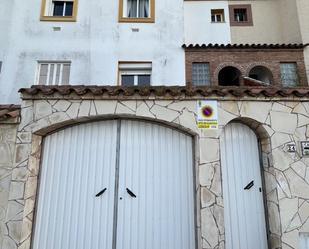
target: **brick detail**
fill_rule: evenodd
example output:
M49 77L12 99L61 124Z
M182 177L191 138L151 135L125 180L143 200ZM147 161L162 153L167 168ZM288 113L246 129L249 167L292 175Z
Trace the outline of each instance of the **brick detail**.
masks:
M211 80L211 85L218 85L218 75L221 69L226 66L232 66L238 68L242 74L242 76L248 76L251 69L256 66L263 66L268 68L272 72L273 76L274 85L281 86L280 66L280 62L296 62L297 64L300 81L300 86L308 86L308 84L304 59L303 49L261 49L185 49L186 71L186 81L187 85L191 85L192 79L192 62L207 62L210 64ZM241 84L244 82L241 79Z

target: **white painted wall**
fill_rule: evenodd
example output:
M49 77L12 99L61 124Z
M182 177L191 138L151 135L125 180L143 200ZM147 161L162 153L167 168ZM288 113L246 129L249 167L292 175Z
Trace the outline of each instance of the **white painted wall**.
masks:
M211 43L226 44L231 43L231 36L229 20L228 1L188 1L184 3L184 16L185 38L185 44L206 44ZM225 15L225 23L211 23L211 9L224 9Z
M118 1L103 1L99 3L86 0L79 0L77 23L43 22L39 20L41 4L41 0L33 0L31 5L25 1L11 0L0 2L0 10L12 10L12 19L7 19L7 23L12 20L11 25L4 24L1 29L0 44L10 44L7 48L0 46L0 58L3 57L3 69L0 78L0 104L20 102L17 90L22 87L29 87L34 83L37 60L71 60L72 64L70 80L71 84L104 84L115 85L117 81L117 71L118 61L153 61L153 85L185 85L184 51L180 46L184 43L183 34L183 0L164 0L156 1L156 18L154 24L134 24L118 23ZM53 27L61 27L61 31L53 31ZM132 32L132 28L139 28L139 32ZM3 27L10 32L2 32ZM3 56L5 50L7 57ZM9 35L1 35L5 33Z

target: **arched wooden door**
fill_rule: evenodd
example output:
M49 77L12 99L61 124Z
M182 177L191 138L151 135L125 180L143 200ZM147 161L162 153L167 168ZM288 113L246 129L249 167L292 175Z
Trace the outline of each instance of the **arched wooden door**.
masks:
M193 166L192 137L171 128L147 122L127 120L116 120L84 124L65 129L46 137L44 144L36 223L33 244L33 249L136 249L195 249L195 240Z
M256 135L248 126L238 123L230 123L225 128L220 140L221 152L222 174L223 187L224 209L226 249L264 249L268 248L264 207L261 174L260 160L259 156L258 141Z

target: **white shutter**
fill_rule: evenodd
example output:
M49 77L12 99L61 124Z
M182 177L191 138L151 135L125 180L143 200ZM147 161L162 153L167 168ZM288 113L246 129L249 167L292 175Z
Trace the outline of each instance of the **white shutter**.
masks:
M100 122L85 124L66 129L53 134L45 138L41 171L37 216L33 245L33 249L82 249L89 248L93 249L112 248L112 236L115 180L116 140L117 134L116 121L106 121ZM94 196L104 188L107 188L104 194L99 197Z
M172 129L146 122L126 121L121 121L119 180L117 235L117 249L195 249L194 202L192 141L191 137ZM132 191L137 197L133 198L127 193L126 188Z
M224 212L226 245L226 249L264 249L268 248L267 243L266 229L264 209L263 198L263 193L259 191L262 187L260 163L257 138L253 131L245 125L237 123L231 123L225 127L224 132L221 138L221 155L223 183ZM243 189L252 181L254 181L252 188L245 190Z

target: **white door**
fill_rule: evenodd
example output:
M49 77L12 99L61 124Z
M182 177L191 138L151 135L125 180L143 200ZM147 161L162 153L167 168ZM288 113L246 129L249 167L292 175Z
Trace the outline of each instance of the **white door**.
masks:
M225 127L223 135L221 137L221 153L223 185L224 209L225 230L226 244L226 249L264 249L268 248L267 243L267 239L262 188L261 172L257 137L253 131L245 125L238 123L231 123Z
M63 130L46 137L44 144L39 193L33 249L158 249L195 249L194 201L192 137L172 129L147 122L119 120L120 121L105 121L80 125Z
M45 138L41 170L38 206L35 231L33 245L33 249L93 249L112 248L112 235L115 180L116 143L117 133L117 121L105 121L80 125L57 132ZM106 189L104 193L97 197L95 196L103 190Z
M120 155L118 209L117 236L117 249L195 249L194 215L194 207L192 139L191 137L172 129L146 122L126 121L122 121L121 130Z

